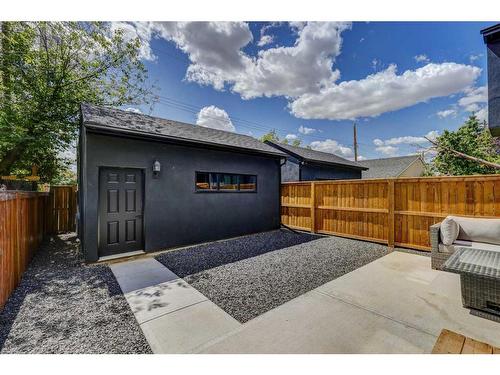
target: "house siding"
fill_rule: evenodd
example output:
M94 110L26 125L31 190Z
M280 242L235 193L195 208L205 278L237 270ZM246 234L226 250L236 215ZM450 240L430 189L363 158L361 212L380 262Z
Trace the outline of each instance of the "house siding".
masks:
M487 45L487 55L488 77L488 125L493 136L500 136L500 39L495 42Z
M283 182L287 182L300 181L300 161L297 159L292 157L288 157L286 161L287 162L283 164L281 168L281 181Z
M361 170L339 167L341 166L326 166L310 164L306 164L302 166L300 175L302 181L322 180L353 179L361 179Z
M148 252L185 245L221 239L278 228L280 224L280 166L279 158L187 146L98 134L86 131L82 148L83 168L80 179L83 187L80 198L83 223L82 228L82 244L87 261L96 261L98 257L98 213L99 167L115 167L138 168L144 170L144 250ZM195 171L238 173L257 175L257 192L240 193L230 192L195 192ZM161 162L161 174L156 180L152 175L152 164L156 159Z

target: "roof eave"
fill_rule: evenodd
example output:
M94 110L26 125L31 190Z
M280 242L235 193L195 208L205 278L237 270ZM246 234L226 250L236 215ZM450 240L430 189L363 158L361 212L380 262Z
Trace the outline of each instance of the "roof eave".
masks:
M305 162L312 164L318 164L332 166L337 166L345 168L361 170L366 170L370 169L368 167L352 165L350 164L337 163L333 162L320 161L313 159L311 159L303 158Z
M102 134L116 134L145 139L161 140L189 144L193 144L211 147L224 150L238 151L253 154L265 155L280 158L285 158L288 156L284 153L274 152L267 152L267 151L220 144L192 139L178 137L174 137L162 134L154 134L109 126L110 125L102 125L98 123L84 119L83 124L85 127Z
M498 41L500 40L500 23L495 25L494 25L484 29L479 32L483 35L483 40L486 44Z

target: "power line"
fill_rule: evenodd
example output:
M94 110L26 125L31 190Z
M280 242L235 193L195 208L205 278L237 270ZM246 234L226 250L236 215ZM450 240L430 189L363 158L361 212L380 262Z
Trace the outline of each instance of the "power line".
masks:
M255 122L238 117L228 115L231 121L235 124L241 127L268 132L273 129L286 133L290 133L292 130L278 127ZM197 106L169 97L158 95L158 103L167 106L194 114L198 114L202 107ZM333 138L327 137L323 137L315 135L311 135L301 134L299 138L305 138L321 140L328 140ZM209 118L220 121L220 118L210 117L212 116L206 116ZM351 142L342 142L344 145L351 146Z

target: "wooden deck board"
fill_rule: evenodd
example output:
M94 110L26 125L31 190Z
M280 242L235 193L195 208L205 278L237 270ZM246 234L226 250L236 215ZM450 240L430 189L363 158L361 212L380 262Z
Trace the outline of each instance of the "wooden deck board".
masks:
M432 354L500 354L500 348L494 347L486 343L478 341L449 330L443 329L440 334L432 351Z

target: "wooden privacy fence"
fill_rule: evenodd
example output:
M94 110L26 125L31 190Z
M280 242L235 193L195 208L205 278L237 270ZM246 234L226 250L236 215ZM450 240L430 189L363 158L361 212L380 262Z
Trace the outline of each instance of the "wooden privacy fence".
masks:
M77 204L76 195L77 193L75 185L59 185L57 186L51 186L47 206L47 233L54 234L76 231L76 222L75 220Z
M397 246L430 251L429 227L449 215L490 218L500 217L500 175L484 175L480 176L436 177L324 181L283 183L281 189L281 223L296 229L384 243L392 247Z
M74 211L76 206L75 197L75 187L62 187L56 186L51 188L50 193L32 192L0 192L0 311L11 293L18 284L29 263L44 237L48 234L53 234L65 231L71 231L75 230L74 217ZM72 191L71 195L68 191Z

